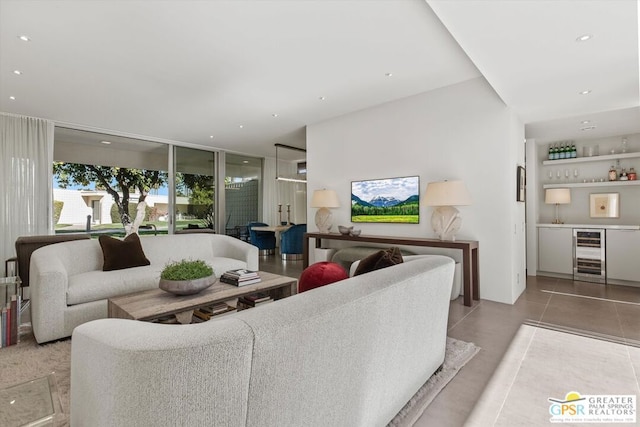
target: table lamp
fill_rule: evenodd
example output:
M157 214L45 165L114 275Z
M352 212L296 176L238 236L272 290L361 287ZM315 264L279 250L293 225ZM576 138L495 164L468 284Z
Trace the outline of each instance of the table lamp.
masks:
M431 224L434 231L441 240L455 240L455 235L460 229L462 221L459 211L453 206L462 206L471 205L471 197L463 181L459 180L450 181L429 182L425 194L425 201L426 205L435 207L431 220Z
M320 233L328 233L332 226L332 215L329 208L338 208L340 205L337 194L334 190L321 189L323 190L315 190L312 197L310 207L315 208L319 208L315 216L315 223Z
M555 219L552 224L564 224L559 218L559 204L567 204L571 203L571 194L569 188L555 188L551 189L545 189L545 204L555 204Z

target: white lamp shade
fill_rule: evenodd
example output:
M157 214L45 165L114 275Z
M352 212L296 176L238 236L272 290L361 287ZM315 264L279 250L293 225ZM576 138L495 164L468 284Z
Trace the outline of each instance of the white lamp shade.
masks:
M569 188L556 188L552 189L545 189L545 204L566 204L571 203L571 194Z
M471 197L463 181L459 180L450 181L432 182L428 183L424 198L427 206L461 206L472 205Z
M321 190L315 190L311 200L310 207L315 208L323 208L321 207L330 208L336 208L340 207L340 205L337 194L334 190L328 190L325 189Z

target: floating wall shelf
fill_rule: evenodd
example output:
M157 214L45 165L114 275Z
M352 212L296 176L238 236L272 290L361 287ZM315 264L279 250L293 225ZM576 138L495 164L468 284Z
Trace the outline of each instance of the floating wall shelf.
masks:
M636 180L632 181L613 181L577 183L568 183L548 184L544 184L543 187L544 189L555 188L578 188L601 187L615 187L632 186L636 186L640 185L640 180Z
M606 155L587 157L581 157L568 159L552 160L545 160L542 162L544 166L580 163L600 161L621 160L621 159L640 158L640 152L635 152L633 153L626 153Z

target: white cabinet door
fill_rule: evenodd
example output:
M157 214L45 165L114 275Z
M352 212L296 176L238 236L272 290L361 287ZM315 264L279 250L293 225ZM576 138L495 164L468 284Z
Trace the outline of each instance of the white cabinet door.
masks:
M606 257L607 279L613 279L640 282L640 231L634 230L606 230Z
M573 275L573 237L571 228L550 228L540 227L538 230L538 271L543 272L566 274Z

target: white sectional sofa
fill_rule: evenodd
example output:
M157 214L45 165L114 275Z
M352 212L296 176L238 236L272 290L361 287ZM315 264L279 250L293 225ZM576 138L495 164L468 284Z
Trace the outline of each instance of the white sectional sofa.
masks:
M187 325L162 325L122 319L105 319L88 322L76 328L72 336L71 397L71 426L183 426L187 425L285 427L343 426L356 427L384 426L393 418L444 361L449 301L455 262L449 257L431 256L353 277L264 305L203 323Z
M150 265L111 271L103 271L103 253L99 242L94 239L59 243L40 248L33 252L30 267L31 322L36 340L40 343L70 336L75 327L88 321L107 317L107 298L158 287L160 272L168 262L184 259L202 259L212 266L217 277L229 269L242 268L258 270L258 251L256 247L228 236L215 234L182 234L159 236L141 236L140 241Z

